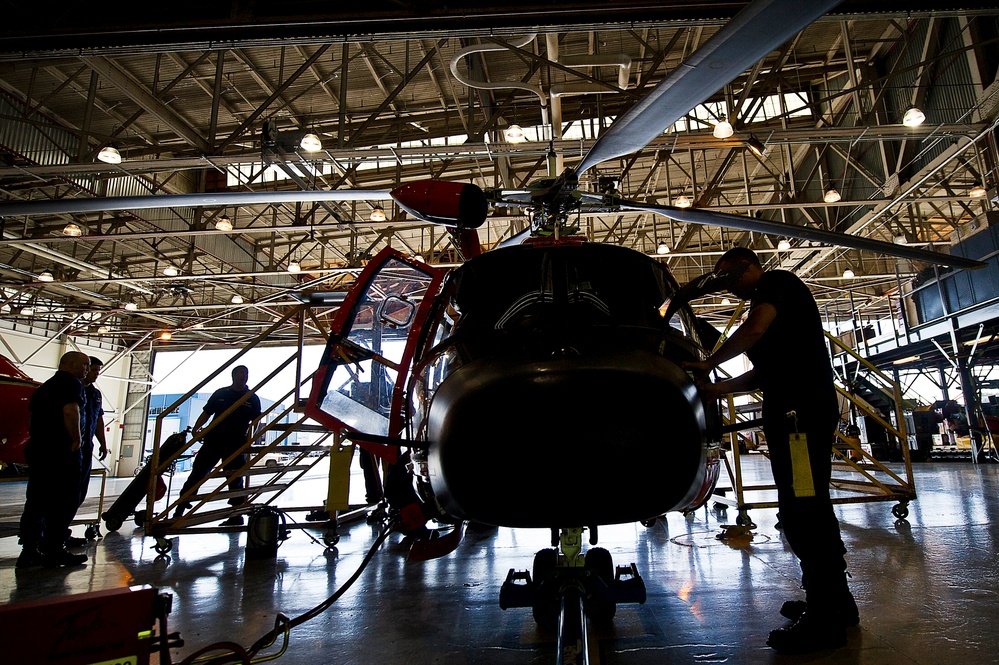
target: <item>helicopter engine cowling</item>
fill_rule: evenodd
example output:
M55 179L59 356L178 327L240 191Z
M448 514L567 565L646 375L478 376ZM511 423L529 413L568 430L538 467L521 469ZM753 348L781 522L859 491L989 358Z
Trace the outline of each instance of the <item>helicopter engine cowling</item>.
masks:
M401 185L391 191L391 196L402 208L415 217L424 221L460 229L471 229L480 227L487 217L488 205L484 192L477 185L437 180L424 180Z
M705 416L695 388L687 374L678 365L651 350L589 352L572 358L546 357L535 359L496 356L477 359L455 370L441 383L430 406L427 423L428 473L436 499L450 516L499 526L534 527L582 526L634 522L688 507L703 493L709 449L704 440Z

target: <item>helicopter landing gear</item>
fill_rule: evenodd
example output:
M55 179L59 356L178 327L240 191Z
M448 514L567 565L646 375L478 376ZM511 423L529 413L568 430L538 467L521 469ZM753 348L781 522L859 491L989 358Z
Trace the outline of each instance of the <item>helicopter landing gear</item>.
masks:
M589 662L586 623L587 615L593 622L608 623L613 619L618 603L645 603L646 588L635 564L615 567L610 552L603 548L593 547L581 555L581 528L561 529L558 549L542 549L534 557L533 572L510 570L500 592L500 607L505 610L512 607L531 607L535 620L541 628L558 632L558 664L579 665Z
M154 549L159 556L166 556L172 549L174 543L170 540L161 536L155 536L155 540Z

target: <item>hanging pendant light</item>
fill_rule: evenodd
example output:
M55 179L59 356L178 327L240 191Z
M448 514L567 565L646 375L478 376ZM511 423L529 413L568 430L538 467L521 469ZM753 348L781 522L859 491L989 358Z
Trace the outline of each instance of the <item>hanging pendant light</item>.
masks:
M923 111L914 106L908 109L903 115L902 124L908 127L916 127L920 125L925 121L926 117Z
M165 276L174 277L179 275L179 270L176 266L168 265L163 268L162 272Z
M972 197L979 198L985 196L987 192L984 186L976 183L969 191L969 195Z
M656 252L659 255L666 255L670 253L671 249L665 242L661 242L657 247Z
M778 244L777 249L780 251L787 251L791 249L791 243L786 239L781 239Z
M53 274L49 271L42 271L38 276L38 281L43 282L53 282L54 278Z
M227 232L231 232L233 229L233 225L230 219L227 215L223 214L215 223L215 228L220 231Z
M369 217L370 221L375 222L384 222L387 218L383 208L380 206L375 206L372 210Z
M78 237L82 236L82 231L80 227L74 223L68 223L64 228L62 232L65 236Z
M314 133L307 133L302 138L300 142L300 147L307 152L316 152L322 149L322 143L320 138Z
M846 279L854 279L856 276L855 272L852 269L848 268L843 272L843 278Z
M232 296L230 302L233 304L242 304L244 301L242 297L237 294Z
M841 200L841 196L839 192L834 188L830 187L825 193L823 197L824 202L829 203L835 203Z
M301 265L297 262L293 261L288 264L287 272L294 274L301 273Z
M105 163L115 165L121 163L122 159L120 152L114 146L109 144L101 149L97 155L97 159Z
M507 142L514 144L522 143L527 140L526 135L522 127L517 124L510 124L504 131L504 136Z
M680 195L675 202L676 207L681 208L687 208L691 206L691 202L689 198L684 195Z
M715 138L722 139L730 138L734 133L734 129L731 123L727 119L723 117L722 120L713 127L712 133Z

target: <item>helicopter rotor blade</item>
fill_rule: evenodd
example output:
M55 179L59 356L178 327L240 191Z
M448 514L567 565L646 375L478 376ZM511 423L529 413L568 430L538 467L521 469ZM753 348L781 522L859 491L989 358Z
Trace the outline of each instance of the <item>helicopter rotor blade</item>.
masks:
M259 205L280 203L393 200L389 190L306 190L302 191L235 192L110 197L79 198L24 202L0 202L0 217L45 214L58 214L186 207L199 207L214 208L244 205Z
M754 0L634 106L618 118L599 138L584 157L577 169L578 175L604 161L636 152L644 147L692 109L837 5L840 0Z
M894 257L959 268L977 269L987 266L984 262L971 259L878 240L866 237L835 232L804 226L800 226L694 208L682 208L629 201L621 201L621 208L654 212L684 223L707 225L760 233L879 253Z

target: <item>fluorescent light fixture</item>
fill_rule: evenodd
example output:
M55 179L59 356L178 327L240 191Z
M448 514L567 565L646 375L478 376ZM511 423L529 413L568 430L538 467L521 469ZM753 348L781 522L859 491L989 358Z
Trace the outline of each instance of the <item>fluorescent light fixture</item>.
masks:
M747 148L756 155L761 158L765 156L767 152L767 148L754 134L750 134L746 142Z
M160 333L159 338L162 341L168 341L172 339L173 335L168 331L164 331Z
M68 223L64 228L62 232L65 236L77 237L82 236L82 231L80 227L74 223Z
M917 107L911 107L903 114L902 125L909 127L916 127L922 124L926 118L925 114Z
M230 302L233 304L242 304L244 301L242 297L238 294L232 296Z
M712 133L715 138L722 139L726 139L730 137L734 134L734 129L731 123L726 120L728 119L723 119L713 127Z
M823 199L825 203L835 203L841 200L841 195L835 188L831 187L824 193Z
M665 242L661 242L657 247L656 252L659 255L666 255L670 253L671 249Z
M220 231L226 232L230 232L234 229L231 220L227 215L223 214L215 223L215 228Z
M287 272L295 274L301 272L301 265L297 262L293 261L288 264Z
M133 312L138 310L138 305L134 302L130 302L125 304L124 309L125 307L125 310Z
M54 277L52 273L48 271L42 271L38 276L38 280L41 282L54 282Z
M300 142L300 147L307 152L315 152L322 149L322 143L319 137L313 133L307 133L302 138Z
M684 195L680 195L675 201L676 207L683 208L687 208L691 206L691 202L689 198Z
M164 275L171 277L177 276L179 274L179 270L176 266L170 265L166 265L162 271Z
M517 124L510 124L504 131L504 136L507 142L513 144L523 143L527 140L526 135L522 127Z
M372 210L369 217L370 221L375 222L384 222L387 218L385 212L381 206L375 206Z
M791 243L786 239L781 239L778 244L777 249L780 251L787 251L791 249Z
M105 163L114 165L121 163L122 159L120 152L112 145L107 145L100 150L97 156L97 159Z
M843 275L842 275L844 279L851 279L855 278L856 274L855 273L852 269L848 268L843 272Z
M969 191L969 195L972 197L979 198L985 196L987 192L984 186L976 183Z

